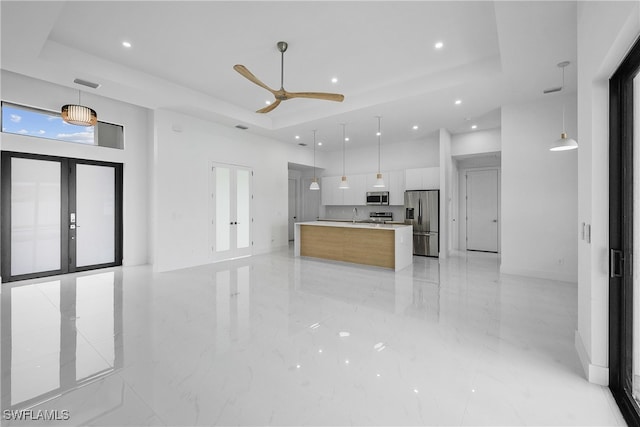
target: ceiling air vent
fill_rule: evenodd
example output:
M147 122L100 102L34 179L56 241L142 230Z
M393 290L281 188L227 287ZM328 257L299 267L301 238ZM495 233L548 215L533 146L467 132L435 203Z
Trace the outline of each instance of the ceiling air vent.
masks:
M303 146L304 147L308 145L305 143L298 143L299 146Z
M84 80L77 78L75 80L74 78L74 83L89 87L95 89L101 86L100 85L100 84L95 83Z
M239 124L235 126L237 128L243 130L247 130L248 128L249 127Z

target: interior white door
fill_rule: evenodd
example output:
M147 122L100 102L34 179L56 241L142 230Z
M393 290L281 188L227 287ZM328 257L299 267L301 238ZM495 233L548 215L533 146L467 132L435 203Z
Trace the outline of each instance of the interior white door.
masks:
M251 255L252 239L252 171L248 168L239 166L211 163L211 171L210 190L211 194L210 223L210 240L211 252L214 260L231 259Z
M466 192L467 199L466 203L467 211L466 221L467 227L467 250L483 251L490 252L498 252L498 169L486 170L468 171L466 175Z

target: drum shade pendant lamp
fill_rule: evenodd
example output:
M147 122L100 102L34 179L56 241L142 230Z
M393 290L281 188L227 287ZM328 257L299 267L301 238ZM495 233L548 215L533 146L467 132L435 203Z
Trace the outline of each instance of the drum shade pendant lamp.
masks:
M378 129L377 133L378 145L378 169L376 177L376 181L373 186L377 188L384 188L385 184L383 178L383 176L380 170L381 152L381 125L380 127L381 117L377 115L378 123Z
M312 180L311 184L309 188L311 190L320 190L320 188L316 175L316 167L315 152L317 143L316 142L316 130L313 130L313 158L314 176Z
M343 137L342 135L343 151L343 173L341 179L340 186L339 184L339 189L349 189L349 186L345 172L345 161L346 139L346 124L342 124L342 131Z
M550 147L550 151L563 151L577 149L578 145L577 141L567 136L565 124L565 106L563 103L562 116L562 131L559 139L554 142ZM562 69L562 85L561 89L564 89L565 84L564 77L564 68L570 64L570 61L564 61L560 63L559 62L558 67Z
M78 104L68 104L61 107L61 116L64 121L73 125L86 126L94 126L97 122L97 115L96 111L88 107L81 105L81 92L79 89Z

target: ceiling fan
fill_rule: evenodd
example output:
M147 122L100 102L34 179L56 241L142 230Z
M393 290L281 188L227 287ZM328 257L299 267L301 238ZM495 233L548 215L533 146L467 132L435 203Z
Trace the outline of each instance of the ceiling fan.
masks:
M277 47L281 54L281 87L279 90L275 90L269 87L261 81L246 68L245 66L238 64L233 67L238 73L255 84L269 91L275 96L276 100L268 106L256 111L258 113L268 113L274 109L283 101L293 98L309 98L342 102L344 99L344 95L340 94L317 92L289 92L285 90L283 86L284 66L284 55L289 45L283 41L277 42Z

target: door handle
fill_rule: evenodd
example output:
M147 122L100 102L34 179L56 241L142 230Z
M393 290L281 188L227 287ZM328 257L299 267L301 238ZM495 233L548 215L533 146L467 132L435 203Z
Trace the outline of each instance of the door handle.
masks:
M497 219L495 219L491 222L497 223Z
M609 265L610 273L610 278L619 278L623 277L624 269L624 258L623 251L619 250L611 249L610 252L610 267Z

